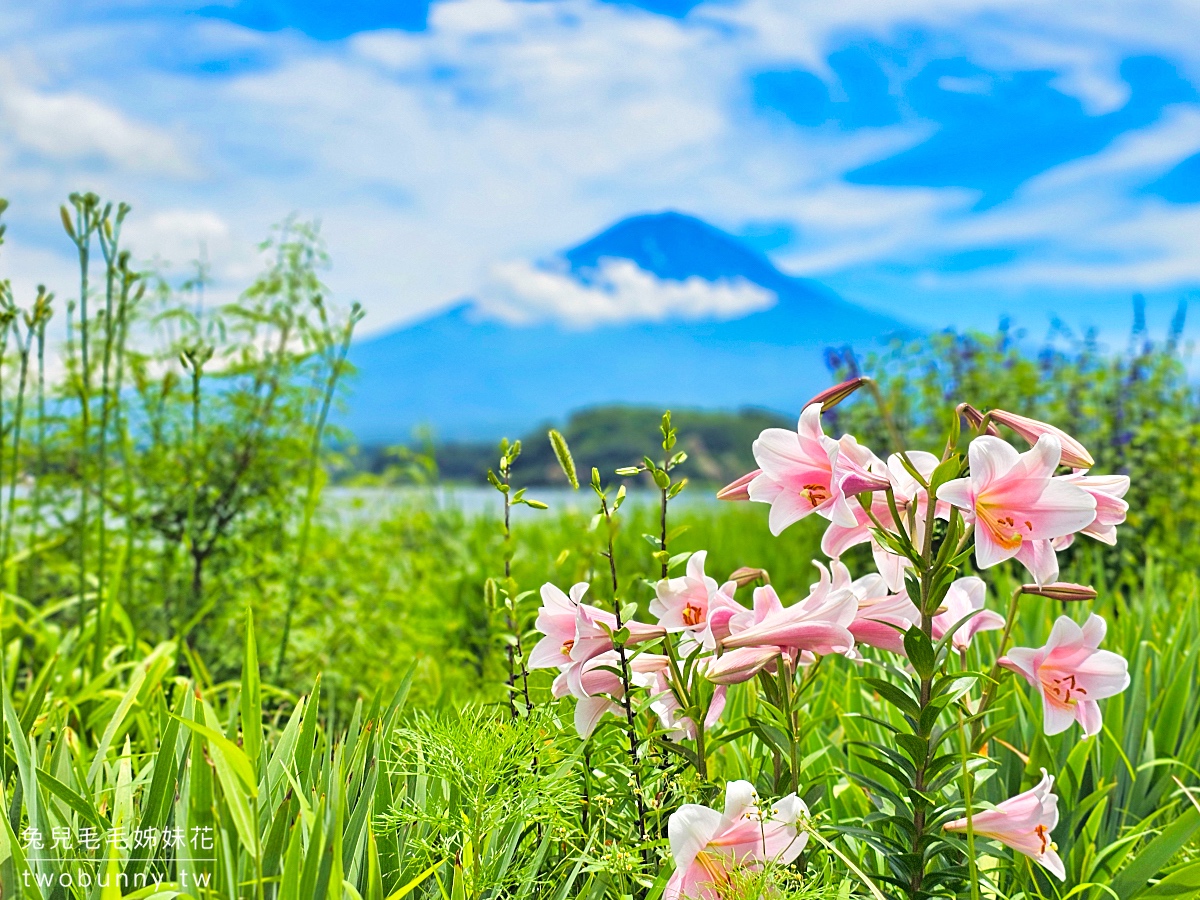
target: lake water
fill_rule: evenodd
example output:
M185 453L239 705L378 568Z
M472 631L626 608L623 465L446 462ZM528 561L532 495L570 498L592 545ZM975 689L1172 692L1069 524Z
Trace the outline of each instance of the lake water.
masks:
M502 498L497 491L489 486L439 486L429 487L410 486L377 488L330 487L323 492L323 504L327 511L337 516L368 519L383 518L406 506L418 505L426 508L458 510L469 516L501 517L503 511ZM567 510L594 512L596 508L595 494L588 486L582 486L578 491L562 488L530 488L525 496L547 503L551 512ZM708 487L689 488L671 501L673 507L716 504L714 492ZM639 506L656 505L661 501L658 492L639 490L628 493L625 503ZM540 513L522 505L513 508L513 516L522 517Z

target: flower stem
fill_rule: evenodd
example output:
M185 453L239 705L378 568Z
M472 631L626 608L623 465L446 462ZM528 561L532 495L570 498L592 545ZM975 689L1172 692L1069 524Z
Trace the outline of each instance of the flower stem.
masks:
M527 713L532 711L528 682L528 670L524 657L519 620L515 610L510 606L507 613L507 623L514 640L508 647L509 690L510 710L515 718L516 710L514 698L516 670L515 663L519 661L523 699ZM506 588L509 592L509 603L515 602L511 599L515 593L512 589L511 580L512 540L510 491L504 491L504 538L505 544L504 569ZM511 466L505 468L503 475L505 486L511 488Z
M639 840L643 845L646 839L645 812L637 751L638 742L631 695L632 691L628 660L624 644L620 642L616 646L620 663L620 672L623 690L622 703L625 712L628 740L628 748L637 814ZM609 564L616 629L617 633L623 629L618 574L614 551L614 529L611 511L608 506L606 498L601 493L600 506L607 528L607 557ZM647 857L643 846L643 859Z
M977 712L975 725L973 729L973 737L977 740L982 730L982 716L988 709L993 699L1001 668L999 660L1004 656L1008 646L1018 610L1019 600L1022 594L1022 587L1018 586L1011 594L1008 610L1006 616L1006 623L996 655L996 660L989 673L989 681L981 698Z

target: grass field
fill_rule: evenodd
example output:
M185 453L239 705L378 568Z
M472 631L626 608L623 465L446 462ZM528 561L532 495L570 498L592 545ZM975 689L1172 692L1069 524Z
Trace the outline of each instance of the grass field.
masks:
M271 626L227 634L221 664L231 676L217 679L173 642L141 643L127 622L94 677L86 672L92 631L57 625L70 611L7 608L12 639L7 663L8 815L0 847L6 884L35 896L27 880L113 873L128 895L151 896L144 879L158 876L171 891L210 877L210 888L185 891L195 896L608 896L662 889L665 817L680 801L710 798L725 779L750 778L768 795L786 792L771 770L771 753L757 736L731 740L713 753L707 782L648 749L648 764L661 782L650 812L651 847L647 863L633 851L621 787L603 772L620 769L618 731L610 725L583 746L571 729L568 703L550 701L548 675L533 675L534 715L509 721L503 693L503 655L483 604L481 579L500 560L495 521L412 509L352 535L321 533L313 548L331 591L296 625L297 651L289 675L300 691L276 689L261 679ZM1106 885L1120 896L1180 896L1161 889L1139 895L1149 878L1173 869L1190 879L1200 856L1200 814L1185 792L1200 757L1200 705L1194 683L1200 664L1200 589L1194 575L1151 561L1094 605L1111 621L1110 646L1130 658L1133 684L1105 708L1105 732L1091 739L1030 737L1038 712L1010 681L1002 698L1008 726L996 734L997 772L984 788L998 796L1044 765L1069 774L1058 782L1066 814L1058 841L1074 885ZM826 834L871 812L870 797L846 775L863 768L852 743L872 730L856 716L874 703L870 691L848 676L856 664L832 659L809 688L799 783ZM770 540L759 508L713 506L680 517L679 548L707 546L715 572L750 564L767 568L780 591L809 584L815 528ZM550 512L522 525L513 571L524 581L568 583L590 572L587 521ZM61 828L109 837L183 828L189 836L213 834L212 858L164 865L143 848L100 845L82 856L28 847L29 828L48 837ZM794 896L870 896L837 857L816 851ZM652 562L638 531L654 524L646 513L627 522L617 547L630 573L650 574ZM1035 643L1044 638L1060 606L1045 600L1023 606L1016 640ZM733 694L717 743L755 718L758 691L749 683ZM1065 896L1027 868L1012 873L1008 896ZM1103 570L1099 554L1079 552L1064 577L1085 581ZM841 848L865 867L876 865L871 849L847 837ZM347 572L359 586L353 596L331 596ZM985 660L996 635L984 635L976 652ZM1112 896L1100 886L1074 896ZM75 886L65 896L94 896Z
M677 896L670 824L688 803L715 807L744 780L767 805L794 792L809 812L788 821L804 850L726 871L702 898L1148 898L1200 896L1200 581L1197 577L1200 409L1177 336L1110 354L1089 345L1032 354L1008 336L940 335L865 361L909 444L936 447L946 402L964 399L1054 420L1092 448L1097 471L1129 475L1129 514L1114 548L1082 537L1060 553L1061 580L1095 588L1082 603L1018 594L1008 647L1041 645L1060 616L1106 619L1105 648L1128 660L1129 685L1102 702L1103 726L1093 735L1043 733L1041 701L1022 680L992 667L1004 638L983 630L961 654L912 625L900 656L872 648L781 665L730 686L723 715L698 729L715 689L677 635L633 647L629 619L647 624L665 566L676 577L697 550L716 579L752 566L737 600L768 580L791 610L817 580L823 519L813 515L772 537L765 505L682 501L714 488L693 482L669 506L631 501L613 513L621 478L606 468L604 506L583 486L577 504L537 510L537 488L522 496L522 463L512 447L492 483L513 501L534 500L510 520L364 493L359 511L321 497L340 461L328 428L357 314L329 309L317 276L323 256L315 230L292 222L275 235L263 274L233 307L198 311L194 284L177 287L132 270L118 243L123 211L77 195L63 216L84 264L79 296L64 312L48 293L23 310L3 287L0 600L2 714L0 877L4 897L489 898L657 898ZM574 698L555 699L551 670L528 671L542 586L588 583L587 599L620 620L604 634L612 661L592 674L610 686L591 698L615 703L589 738L580 738ZM1054 775L1059 821L1036 834L1063 859L1064 879L977 832L969 818L1038 783L1043 768ZM923 618L939 609L934 575L974 573L961 515L927 532ZM851 430L880 448L892 438L859 398L825 416L829 433ZM664 698L624 672L656 658L683 671L675 720ZM1011 561L988 569L987 608L1000 614L1027 575ZM60 379L48 377L46 323L57 312L70 320ZM873 556L861 545L842 555L854 576L870 572ZM926 825L967 812L964 837ZM659 496L646 473L625 480ZM662 492L690 470L678 459ZM418 450L399 456L427 474Z

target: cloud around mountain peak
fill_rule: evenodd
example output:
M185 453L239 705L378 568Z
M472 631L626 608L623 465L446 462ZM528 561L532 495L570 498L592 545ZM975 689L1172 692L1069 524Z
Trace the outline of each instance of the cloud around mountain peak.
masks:
M475 309L484 316L520 326L546 321L577 329L641 322L729 321L771 308L778 300L777 287L771 283L782 276L767 259L735 238L697 218L675 211L630 216L544 264L512 261L492 267L489 278L475 295Z
M589 280L583 281L567 270L557 271L518 260L493 267L492 278L481 290L475 306L483 314L515 325L545 320L556 321L576 329L630 322L663 322L669 320L728 320L769 308L776 302L776 294L741 278L711 281L695 275L684 279L663 279L627 259L603 258Z

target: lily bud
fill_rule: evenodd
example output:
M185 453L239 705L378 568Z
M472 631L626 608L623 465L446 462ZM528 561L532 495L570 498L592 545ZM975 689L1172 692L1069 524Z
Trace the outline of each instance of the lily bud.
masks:
M1040 596L1065 602L1088 601L1096 599L1098 595L1093 587L1073 583L1056 582L1046 585L1026 584L1022 586L1021 593L1026 594Z
M820 403L823 411L828 411L850 396L859 388L869 380L864 376L858 376L831 387L817 394L804 405L805 408L813 403Z
M984 422L984 417L981 412L968 403L961 403L957 408L958 415L972 427L977 429ZM986 433L991 436L998 437L1000 433L990 421L987 426Z
M1078 441L1060 429L1050 424L1002 410L991 410L991 416L993 420L1008 427L1027 441L1032 447L1043 434L1051 434L1058 438L1062 449L1060 464L1078 469L1090 469L1094 464L1094 460L1085 447Z
M852 470L840 481L839 486L845 495L850 496L868 492L885 491L891 487L891 481L886 477L874 474L864 469L860 471Z
M734 582L738 587L742 587L755 581L761 580L765 583L770 583L769 576L765 569L750 567L740 567L730 574L729 580Z
M756 477L762 473L762 469L756 469L732 482L717 492L716 498L720 500L735 501L749 500L748 484Z

